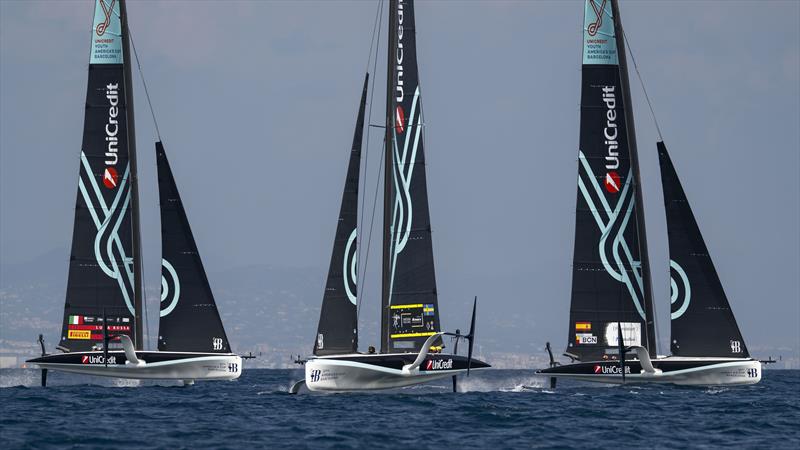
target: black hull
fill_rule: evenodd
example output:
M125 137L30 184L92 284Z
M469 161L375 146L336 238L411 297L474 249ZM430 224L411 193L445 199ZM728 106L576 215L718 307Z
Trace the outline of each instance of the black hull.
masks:
M417 353L400 353L396 354L353 354L334 356L327 356L321 359L329 360L346 361L355 363L371 365L377 367L396 370L402 370L403 366L413 363L417 356ZM443 370L452 370L456 371L467 370L468 357L464 356L447 354L429 354L425 361L419 367L419 372L435 372ZM492 367L487 363L473 358L469 365L469 369L482 369ZM447 369L442 369L442 367L447 367Z

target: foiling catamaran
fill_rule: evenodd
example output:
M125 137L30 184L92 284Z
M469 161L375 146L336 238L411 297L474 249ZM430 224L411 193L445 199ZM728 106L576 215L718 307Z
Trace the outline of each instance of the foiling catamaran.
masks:
M566 356L572 360L570 364L558 365L549 348L551 367L537 372L549 376L553 388L557 377L609 383L656 382L690 385L729 385L758 383L761 377L761 362L751 358L670 157L660 136L657 144L667 220L671 283L671 356L657 356L653 300L639 169L626 59L625 44L617 0L585 0L584 20L579 170L570 316Z
M69 273L59 353L45 354L44 339L39 336L43 356L27 361L42 368L42 386L46 385L47 369L91 375L139 379L176 379L190 385L194 380L235 379L241 375L241 358L232 352L201 261L162 143L156 142L162 241L162 283L158 351L144 351L141 247L129 34L125 0L96 0L92 36L85 118Z
M488 364L472 358L475 324L475 302L473 306L471 328L468 334L442 332L440 327L426 182L422 114L416 52L413 0L390 0L389 5L389 38L386 119L385 126L382 284L380 352L358 353L357 246L357 227L359 184L359 170L369 73L365 78L331 261L312 357L305 364L305 379L294 384L289 392L296 393L304 385L312 391L355 391L404 387L453 376L453 391L457 389L455 376L473 369L488 368ZM456 345L452 354L442 354L443 336L454 336ZM457 345L460 338L468 341L467 356L457 356Z

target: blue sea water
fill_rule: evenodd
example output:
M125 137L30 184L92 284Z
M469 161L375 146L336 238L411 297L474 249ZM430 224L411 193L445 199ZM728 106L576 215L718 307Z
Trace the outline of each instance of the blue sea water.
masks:
M235 382L200 382L187 388L171 382L139 382L50 373L48 388L39 388L38 370L0 370L0 442L3 448L315 448L385 448L444 449L460 447L483 448L617 448L622 447L684 448L689 447L800 448L800 371L766 371L760 385L725 388L695 388L660 385L609 386L561 381L557 389L545 389L545 380L523 370L489 370L475 373L460 383L461 393L452 394L449 381L386 392L346 394L286 394L291 382L302 375L300 370L250 370Z

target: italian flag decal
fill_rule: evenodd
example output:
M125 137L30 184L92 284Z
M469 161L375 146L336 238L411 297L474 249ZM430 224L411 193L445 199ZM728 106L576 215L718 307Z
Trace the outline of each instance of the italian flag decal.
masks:
M84 323L83 318L83 316L78 316L72 315L70 316L69 317L69 324L74 325L81 325Z

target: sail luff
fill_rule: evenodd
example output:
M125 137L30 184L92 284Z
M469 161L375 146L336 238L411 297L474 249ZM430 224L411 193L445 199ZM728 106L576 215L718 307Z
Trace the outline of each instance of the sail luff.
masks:
M657 354L652 285L650 267L641 178L635 129L635 123L632 104L627 64L627 55L623 30L619 10L618 0L611 0L616 36L623 101L623 105L628 126L626 127L631 164L631 169L634 176L635 201L636 207L635 211L639 240L640 259L644 289L645 335L647 348L651 358L655 358Z
M387 353L389 349L389 316L391 264L391 232L393 197L393 165L392 160L393 136L391 132L392 128L393 103L393 80L396 75L395 66L396 53L397 27L396 13L398 0L390 0L388 9L387 44L387 68L386 105L384 149L383 223L382 252L382 279L380 345L380 353Z
M128 20L126 5L126 0L118 0L120 5L122 37L125 92L128 115L128 131L127 136L130 166L131 200L132 236L134 284L133 283L134 303L135 348L143 351L146 338L143 332L143 323L145 319L142 312L143 308L142 265L142 255L138 178L135 137L133 83L131 65Z
M334 242L313 352L316 356L337 354L356 353L358 346L357 287L358 219L359 182L363 131L365 118L369 72L364 80L351 149Z

